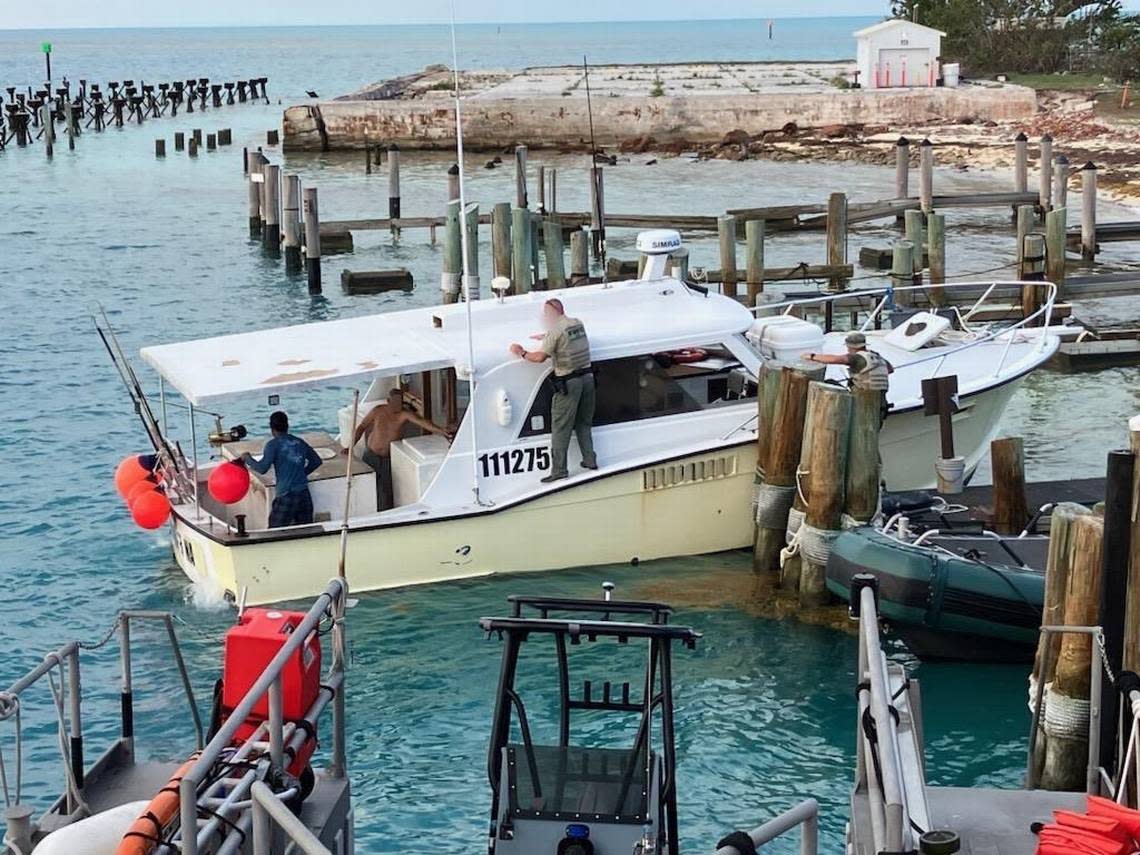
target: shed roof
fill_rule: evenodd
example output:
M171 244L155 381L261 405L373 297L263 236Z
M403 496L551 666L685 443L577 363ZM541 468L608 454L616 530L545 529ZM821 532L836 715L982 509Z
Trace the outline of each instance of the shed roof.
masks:
M854 32L853 36L857 38L863 38L884 30L901 26L906 26L914 29L923 30L934 33L943 37L947 34L942 31L913 22L898 18L886 20Z

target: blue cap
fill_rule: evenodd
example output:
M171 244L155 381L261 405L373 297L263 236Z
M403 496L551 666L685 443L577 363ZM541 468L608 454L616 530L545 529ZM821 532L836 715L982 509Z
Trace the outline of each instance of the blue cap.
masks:
M589 827L584 824L571 824L566 827L566 837L574 839L588 839L590 832Z

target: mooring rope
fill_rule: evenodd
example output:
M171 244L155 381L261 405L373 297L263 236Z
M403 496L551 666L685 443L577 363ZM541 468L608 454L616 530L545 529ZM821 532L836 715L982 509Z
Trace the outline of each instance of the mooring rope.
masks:
M1051 738L1071 738L1087 736L1090 716L1090 703L1088 699L1075 698L1060 693L1055 690L1051 682L1045 686L1044 698L1045 702L1044 714L1042 718L1044 732Z
M783 486L764 483L758 486L756 494L755 522L759 527L767 529L783 529L789 524L789 512L791 512L797 489L793 486Z

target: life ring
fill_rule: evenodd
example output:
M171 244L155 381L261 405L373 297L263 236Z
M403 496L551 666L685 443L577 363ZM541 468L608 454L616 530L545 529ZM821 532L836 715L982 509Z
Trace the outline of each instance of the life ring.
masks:
M180 807L180 797L179 790L181 781L197 761L198 753L195 753L184 763L158 792L124 835L116 851L116 855L150 855L161 841L162 832L178 814Z
M664 355L668 357L673 364L688 364L703 361L708 358L708 351L702 348L696 347L690 347L666 352Z

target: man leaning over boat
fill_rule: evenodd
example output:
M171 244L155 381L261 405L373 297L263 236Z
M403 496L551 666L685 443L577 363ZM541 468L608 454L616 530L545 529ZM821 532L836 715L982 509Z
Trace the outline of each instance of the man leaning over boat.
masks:
M546 332L531 337L541 341L539 349L530 352L516 342L510 346L511 354L531 362L541 363L552 359L554 392L551 404L551 472L540 481L547 483L568 477L567 454L571 432L577 436L584 469L598 469L592 438L592 425L595 409L595 386L588 338L581 320L566 316L563 302L553 297L545 302L541 314Z
M884 420L889 408L886 398L893 366L881 355L867 348L865 334L855 331L847 334L845 338L846 354L805 353L803 357L805 360L827 365L844 365L848 370L850 387L880 392L882 398L881 413Z
M242 456L242 460L254 471L264 475L273 466L276 482L276 492L270 512L268 524L270 528L312 524L314 517L313 504L308 484L308 476L322 465L321 458L305 440L290 433L287 415L281 411L274 411L269 418L272 437L265 445L261 459L257 460L247 451Z

